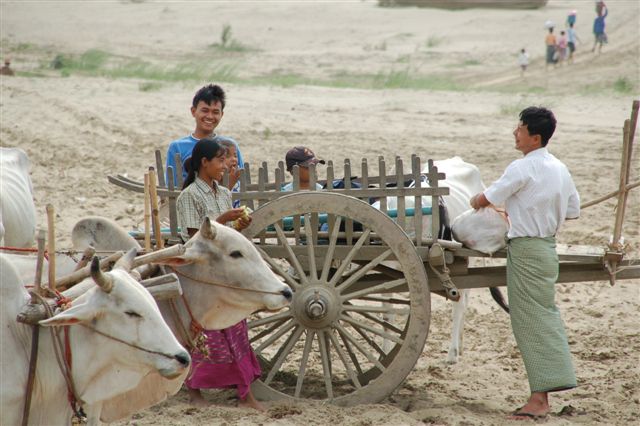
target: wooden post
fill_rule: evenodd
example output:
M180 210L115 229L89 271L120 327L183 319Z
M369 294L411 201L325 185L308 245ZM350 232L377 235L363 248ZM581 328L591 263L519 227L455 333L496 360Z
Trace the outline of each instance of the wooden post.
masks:
M156 162L156 166L158 171L158 185L161 187L165 187L165 179L164 168L162 160L162 155L160 151L161 150L156 150L155 153Z
M415 245L419 248L422 244L422 197L417 195L414 199L414 219L416 239ZM416 188L421 188L421 180L420 159L421 158L414 154L412 156L412 173Z
M431 214L432 228L432 243L438 240L439 236L440 225L439 206L439 196L435 195L432 198L432 210ZM433 160L428 160L428 178L429 186L433 188L438 188L439 186L438 168L434 165Z
M628 166L631 159L629 156L630 150L630 120L626 119L624 124L623 133L623 141L622 154L618 193L618 197L612 243L615 247L620 245L620 241L625 212L626 208L627 194L626 186L628 181L628 174L630 170Z
M37 243L38 249L38 253L36 267L35 279L34 284L36 294L42 295L42 286L41 288L43 266L44 262L45 246L45 231L41 229L38 232ZM36 303L37 301L32 296L32 303Z
M150 166L149 171L149 191L151 200L151 209L154 232L154 234L156 241L156 249L161 249L164 247L164 243L161 231L161 226L159 218L158 201L156 183L156 176L154 168Z
M55 216L55 212L54 208L52 204L47 204L46 208L48 228L48 249L49 257L48 261L49 266L48 275L48 285L51 290L55 290L55 227L54 222Z
M150 236L151 218L150 210L151 208L150 204L149 179L149 174L148 172L144 174L144 222L145 232L144 247L147 252L151 251L151 240ZM174 178L171 175L170 179Z

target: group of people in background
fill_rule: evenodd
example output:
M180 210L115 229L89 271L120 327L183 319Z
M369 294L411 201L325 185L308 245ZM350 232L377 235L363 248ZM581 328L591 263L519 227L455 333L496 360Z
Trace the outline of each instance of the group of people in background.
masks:
M183 241L187 241L197 233L205 217L240 231L251 223L251 218L242 207L233 204L231 192L239 190L239 177L244 165L244 159L237 142L232 138L215 134L215 130L223 117L226 99L224 90L219 85L210 84L198 90L192 100L191 113L195 121L195 130L187 136L170 143L166 157L167 181L183 182L177 201L178 223ZM252 394L250 386L261 374L260 365L250 346L246 319L224 330L203 330L209 355L205 356L196 348L192 349L193 368L185 383L192 403L196 405L207 405L200 389L237 388L238 406L244 406L264 411L263 405ZM298 165L300 189L309 189L309 165L319 163L324 164L324 160L319 160L309 148L298 146L289 150L285 157L288 171L293 174L293 168ZM229 181L226 187L222 184L225 171L229 171ZM284 191L293 189L290 185L282 187ZM176 172L181 165L181 176Z
M545 67L561 65L565 61L569 64L573 63L574 55L578 42L582 43L575 29L577 13L574 9L568 15L566 20L565 29L560 31L558 36L554 33L555 25L551 20L545 21L545 27L548 32L545 38ZM605 19L608 15L608 9L604 1L597 0L595 8L596 14L593 25L594 41L592 52L598 48L598 53L601 52L603 44L607 44L608 40L605 30ZM525 48L522 48L518 56L518 62L523 76L529 64L529 55Z

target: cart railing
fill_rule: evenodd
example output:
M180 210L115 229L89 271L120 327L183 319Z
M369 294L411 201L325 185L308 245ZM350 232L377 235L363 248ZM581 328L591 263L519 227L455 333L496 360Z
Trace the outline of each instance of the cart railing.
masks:
M449 194L449 188L439 186L439 181L445 179L445 174L439 172L432 160L428 160L428 173L422 173L421 158L414 154L411 158L411 173L404 173L404 164L402 158L396 157L394 163L395 173L388 173L386 160L380 155L377 164L378 174L370 177L368 161L362 158L359 176L353 175L352 164L348 158L344 160L341 174L332 161L328 161L323 179L316 179L316 165L310 165L310 191L320 191L344 194L369 202L377 201L380 210L392 217L414 240L416 246L430 245L441 233L443 222L439 209L435 209L436 214L432 214L431 207L424 207L422 197L429 197L431 206L440 206L439 198ZM280 161L271 174L265 161L257 170L257 182L252 182L252 166L247 162L239 177L239 192L232 192L232 199L254 210L285 195L306 190L300 188L299 166L294 166L291 172L291 180L286 177L284 162ZM182 171L178 170L178 182L173 182L173 171L171 167L164 169L161 151L156 151L156 164L158 172L158 185L155 191L167 207L169 221L168 238L179 242L177 219L176 202L182 183ZM124 175L108 176L110 182L126 189L143 194L146 186ZM287 230L291 230L295 239L299 243L304 223L301 217L284 218L287 223ZM343 224L346 241L349 245L357 235L357 225L347 218ZM314 214L311 218L311 222L316 228L326 223L331 231L335 217ZM395 197L397 201L397 208L388 208L387 198ZM423 218L429 216L430 230L424 230ZM228 185L229 176L226 172L222 183ZM291 183L292 190L283 191L284 185ZM422 206L422 208L407 207L408 198L413 206ZM261 242L267 237L267 229L260 237ZM340 188L333 187L339 182ZM181 163L176 156L176 164ZM150 172L154 172L155 168L150 168ZM319 185L323 189L315 189Z

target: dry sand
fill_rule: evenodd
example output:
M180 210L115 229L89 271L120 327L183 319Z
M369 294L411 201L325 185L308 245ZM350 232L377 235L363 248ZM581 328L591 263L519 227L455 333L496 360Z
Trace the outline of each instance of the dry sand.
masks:
M57 210L58 246L70 246L69 231L78 218L92 214L107 216L130 228L141 220L142 198L108 184L105 176L121 172L139 180L159 147L164 152L169 142L192 131L193 122L188 110L194 91L207 81L163 82L149 90L146 81L134 78L107 78L76 73L62 79L60 72L39 68L59 53L76 55L97 48L129 61L132 57L167 66L183 63L232 64L234 83L222 82L229 100L219 133L236 137L248 161L275 164L291 146L302 144L312 147L318 155L340 163L343 158L377 160L378 155L441 159L457 154L479 166L486 184L492 182L517 155L511 134L521 108L535 103L552 107L560 122L549 149L569 166L584 201L617 189L623 123L639 90L640 6L636 1L611 1L607 25L610 41L601 55L591 54L593 1L551 1L544 9L523 11L493 10L450 11L412 8L382 9L371 1L343 2L27 2L0 2L1 57L11 56L19 77L1 79L0 145L22 147L29 155L40 223L45 225L44 205L51 202ZM438 424L465 425L506 424L505 415L523 402L529 389L507 318L490 300L486 291L476 290L466 322L465 351L458 365L444 364L450 327L449 304L434 295L430 334L423 355L403 385L380 404L343 408L304 402L293 405L273 404L265 415L232 407L231 392L213 392L206 395L217 405L204 410L190 408L183 393L120 424L350 424ZM606 281L558 285L558 303L564 316L580 385L576 390L553 395L550 424L630 424L640 419L640 282L625 281L612 288ZM438 89L365 89L311 85L267 84L270 75L299 75L316 80L351 74L407 72L445 82ZM582 40L574 64L544 71L544 20L562 23L570 9L578 9L577 31ZM565 243L603 245L613 229L613 200L585 210L580 220L566 224L558 239ZM633 256L640 257L640 190L630 197L624 233ZM251 49L239 52L221 52L209 46L219 40L223 24L231 25L233 38ZM532 62L525 78L520 77L516 57L521 46L529 50ZM633 155L633 180L639 179L638 147ZM562 408L570 406L572 415L557 416Z

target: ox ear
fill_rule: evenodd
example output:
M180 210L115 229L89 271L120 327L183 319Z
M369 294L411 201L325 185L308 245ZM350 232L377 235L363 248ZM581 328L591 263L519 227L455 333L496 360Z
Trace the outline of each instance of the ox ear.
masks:
M39 321L39 325L46 327L53 326L63 326L76 324L91 321L96 317L96 310L89 307L87 303L81 303L55 315L48 319Z
M199 231L202 236L207 239L211 240L215 239L217 231L214 225L213 227L212 224L208 216L205 216L203 222Z

